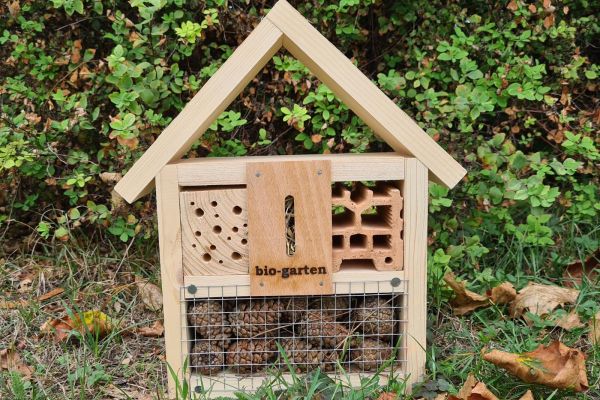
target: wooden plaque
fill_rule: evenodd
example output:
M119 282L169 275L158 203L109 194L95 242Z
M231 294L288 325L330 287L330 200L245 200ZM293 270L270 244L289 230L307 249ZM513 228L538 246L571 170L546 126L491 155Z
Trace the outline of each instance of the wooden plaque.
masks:
M332 225L331 202L331 168L330 161L293 161L291 162L264 162L248 163L247 170L249 266L251 295L256 296L333 294L332 273ZM293 250L290 255L290 245L289 202L286 210L286 200L290 195L293 199Z

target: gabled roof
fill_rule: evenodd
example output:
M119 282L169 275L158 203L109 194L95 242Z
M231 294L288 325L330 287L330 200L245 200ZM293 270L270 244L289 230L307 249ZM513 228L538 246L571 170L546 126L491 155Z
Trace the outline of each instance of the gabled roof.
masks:
M155 177L163 166L182 157L190 147L208 128L213 121L227 108L254 76L258 73L280 48L285 48L325 84L359 117L382 139L386 141L395 151L419 159L430 171L430 177L451 188L465 175L466 170L447 153L405 113L395 104L339 50L315 29L306 19L284 0L279 0L257 27L192 99L114 188L127 202L132 202L152 189Z

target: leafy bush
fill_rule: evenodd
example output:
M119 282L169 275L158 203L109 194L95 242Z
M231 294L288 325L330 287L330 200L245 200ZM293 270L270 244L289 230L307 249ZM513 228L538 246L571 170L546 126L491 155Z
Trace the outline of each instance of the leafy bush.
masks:
M537 249L559 258L573 255L559 244L570 234L591 248L596 246L600 197L598 193L598 67L595 47L600 29L597 15L587 1L570 1L554 6L549 1L528 3L512 0L507 4L470 1L445 2L439 1L388 2L372 0L291 2L446 149L469 170L468 177L453 191L431 185L431 285L437 285L446 267L477 267L493 249ZM154 236L154 206L148 197L129 207L110 193L115 180L102 178L106 172L124 173L161 132L268 11L264 2L157 0L54 0L50 3L18 0L0 5L0 53L4 61L0 78L0 220L14 237L34 233L46 239L70 240L75 229L100 228L110 236L123 241ZM387 146L299 62L281 52L193 147L188 156L229 156L315 152L358 152L387 150Z

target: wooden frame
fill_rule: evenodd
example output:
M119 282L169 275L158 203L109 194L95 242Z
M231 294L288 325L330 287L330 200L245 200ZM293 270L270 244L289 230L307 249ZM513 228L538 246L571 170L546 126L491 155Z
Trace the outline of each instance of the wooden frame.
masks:
M199 138L279 49L283 47L305 65L324 83L381 138L397 152L418 158L429 170L432 178L449 187L454 187L467 172L447 153L414 121L400 109L346 57L290 5L284 0L280 0L249 36L214 75L209 80L136 163L114 189L130 203L150 191L155 177L163 166L182 157L194 141Z
M184 242L193 248L193 236L200 236L202 227L192 231L182 240L182 212L199 212L196 202L209 201L197 193L202 190L221 190L225 187L246 189L253 178L247 174L251 163L265 163L263 168L268 169L268 163L286 161L326 163L331 182L360 181L388 181L400 188L403 199L403 222L389 225L394 232L403 223L403 238L395 239L403 255L404 270L341 269L330 277L341 293L377 293L383 291L398 293L397 282L403 282L400 291L404 298L402 320L406 322L403 347L406 362L403 374L410 385L420 380L425 372L427 261L427 225L428 179L436 180L450 188L456 185L465 174L464 168L439 146L421 127L394 104L377 86L284 0L279 0L257 27L185 107L115 187L115 191L130 203L150 191L156 182L157 192L158 224L164 309L166 356L168 364L177 374L177 379L199 379L184 373L183 347L188 343L188 323L186 319L186 300L192 297L212 297L211 288L220 288L219 296L251 296L251 277L239 268L234 273L218 275L199 275L198 270L185 268L188 262L182 247ZM394 149L394 153L214 158L179 160L189 148L238 95L246 85L281 48L285 48L322 81L381 138ZM245 380L223 372L217 379L244 384ZM176 380L168 373L169 397L175 397ZM359 383L359 375L354 373L350 375L350 382ZM192 286L197 292L192 296L184 289ZM240 260L239 253L231 253L231 260ZM348 235L363 236L361 232L349 231ZM222 199L230 199L234 196L222 193ZM321 241L327 246L331 244L329 239ZM197 191L182 195L182 191ZM218 203L212 197L208 203ZM356 282L361 282L362 286L352 286ZM230 252L240 249L229 247ZM248 197L245 192L238 196Z

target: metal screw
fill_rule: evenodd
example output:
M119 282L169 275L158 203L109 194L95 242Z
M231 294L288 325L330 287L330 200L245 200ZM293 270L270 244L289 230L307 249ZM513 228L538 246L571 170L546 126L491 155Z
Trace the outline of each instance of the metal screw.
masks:
M322 170L318 170L317 173L317 175L322 175L323 171L322 173Z
M391 282L390 281L392 287L396 287L400 286L401 282L400 278L396 277L392 279Z
M323 280L322 282L321 280L319 283L320 286L323 286L324 284Z
M256 172L255 175L256 177L260 177L261 175L261 173L260 172Z
M195 285L191 285L187 287L188 292L191 294L195 294L197 291L197 287Z
M259 284L262 288L264 286L264 282L260 282Z

